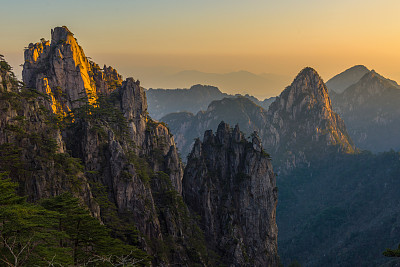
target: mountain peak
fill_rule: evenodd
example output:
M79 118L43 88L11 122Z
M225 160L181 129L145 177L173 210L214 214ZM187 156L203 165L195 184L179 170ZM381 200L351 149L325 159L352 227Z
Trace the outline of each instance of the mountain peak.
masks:
M73 37L73 33L65 26L61 26L63 27L55 27L55 28L51 30L52 43L56 44L61 41L68 41L66 40L70 37Z
M332 78L328 80L326 84L329 89L334 91L338 93L341 93L350 86L358 82L365 74L370 72L370 71L366 66L362 65L356 65L336 75Z
M290 114L291 117L295 118L299 114L307 111L317 106L324 109L331 110L331 103L326 86L316 70L310 67L307 67L300 71L290 86L287 87L281 94L278 99L280 101L275 101L271 106L272 110L276 109L284 111Z
M296 78L302 77L306 76L306 77L308 76L313 77L311 76L316 76L320 77L319 76L317 72L314 68L310 67L306 67L302 69L299 73Z
M302 70L293 81L270 106L268 113L270 120L270 129L268 130L271 134L267 138L267 149L279 155L283 155L289 152L293 154L293 161L285 163L289 169L290 168L301 162L307 162L310 158L315 156L315 151L319 151L318 154L329 150L334 147L339 150L345 152L353 152L354 148L345 126L342 120L337 114L333 112L331 102L327 88L319 74L313 68L307 67Z
M82 96L86 96L90 104L94 104L99 93L108 94L122 84L122 78L113 68L108 68L101 70L99 66L86 57L83 50L79 45L72 32L65 26L51 29L51 43L42 39L36 44L31 43L24 51L24 55L25 61L22 74L24 83L30 88L34 88L49 96L51 100L48 104L52 111L56 114L63 116L72 109L77 107L82 104L79 100Z

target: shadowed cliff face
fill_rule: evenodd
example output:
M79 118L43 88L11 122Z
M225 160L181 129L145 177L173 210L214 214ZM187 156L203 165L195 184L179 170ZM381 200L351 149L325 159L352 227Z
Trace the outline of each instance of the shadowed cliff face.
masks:
M276 266L278 261L277 250L277 227L275 223L275 212L277 201L277 189L275 185L275 178L269 157L263 150L258 136L254 134L251 142L247 141L237 126L233 130L222 121L214 135L211 130L205 132L203 142L197 139L189 156L183 182L183 192L184 198L190 209L201 216L201 226L204 231L210 247L222 255L222 264L238 266Z
M73 158L67 153L65 141L62 137L62 133L56 122L55 116L44 107L49 101L44 95L35 90L25 88L15 77L8 63L0 57L0 108L3 112L0 112L0 172L5 172L15 181L20 184L20 193L27 195L28 201L35 201L57 195L67 191L72 193L86 203L95 217L100 217L100 209L93 196L90 185L82 170L78 160Z
M399 106L400 96L400 87L396 82L383 77L374 71L370 71L363 76L359 81L346 89L343 93L332 96L334 110L340 114L346 123L349 133L358 147L362 149L367 149L376 152L387 151L391 149L399 150L400 146L400 141L398 137L400 130L400 110Z

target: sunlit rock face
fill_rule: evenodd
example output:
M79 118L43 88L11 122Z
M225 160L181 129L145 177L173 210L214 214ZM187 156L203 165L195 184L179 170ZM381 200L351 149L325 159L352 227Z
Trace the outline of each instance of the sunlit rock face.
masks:
M183 165L180 160L174 140L166 126L148 118L146 94L139 81L132 78L122 81L122 77L114 68L105 66L101 69L97 64L88 60L72 33L65 27L57 27L52 32L52 40L29 45L25 52L25 62L23 72L23 80L28 87L36 89L47 97L38 96L46 113L53 113L63 118L70 110L75 124L61 132L57 127L56 136L62 150L81 160L85 170L81 177L84 181L88 180L93 187L87 187L87 191L83 191L88 200L98 186L104 186L108 199L119 215L137 228L140 233L140 245L151 255L155 256L155 264L180 264L190 261L183 248L190 245L171 241L181 249L174 254L174 259L161 259L154 248L155 244L161 244L166 237L176 239L183 235L191 236L182 216L171 216L172 211L159 212L157 208L165 203L157 203L165 191L181 193L182 189ZM53 172L49 172L43 167L45 173L28 184L37 190L27 192L33 200L52 195L56 195L69 190L68 186L56 182L57 175ZM101 108L96 111L103 114L93 121L90 111L84 118L79 118L77 109L88 103L95 111L102 99L108 103L107 111ZM110 220L105 216L109 211L107 207L100 207L85 201L92 213L106 223ZM37 104L31 111L38 114L41 107ZM40 131L46 133L46 128L36 124ZM49 188L49 184L57 184L57 189ZM108 116L116 118L120 115L119 120L109 120ZM182 206L181 211L187 211L186 206ZM35 120L44 121L43 117ZM9 116L4 120L10 120Z
M77 41L67 27L57 27L51 31L51 42L42 39L39 43L31 44L26 48L24 53L25 61L23 71L23 81L29 87L38 89L40 92L48 94L52 101L48 104L50 109L55 113L62 115L80 105L79 99L88 97L89 103L94 104L100 93L106 94L110 92L122 83L122 77L113 69L105 66L102 71L95 63L88 60L84 53L83 49L78 45Z
M252 141L248 142L237 126L232 130L226 123L221 122L215 135L211 130L205 132L203 141L197 139L189 156L183 182L183 196L190 209L201 216L201 226L204 230L209 247L222 256L222 264L229 266L278 266L277 241L277 227L275 221L275 213L277 202L277 191L275 178L269 156L262 148L260 140L257 134L253 134Z
M356 150L347 132L344 122L337 114L333 112L331 102L326 85L318 74L314 69L308 67L303 69L294 80L269 107L268 114L269 121L266 126L266 133L263 137L263 144L272 155L276 155L284 168L291 168L302 162L307 162L314 157L323 156L325 152L333 150L346 153L352 153Z

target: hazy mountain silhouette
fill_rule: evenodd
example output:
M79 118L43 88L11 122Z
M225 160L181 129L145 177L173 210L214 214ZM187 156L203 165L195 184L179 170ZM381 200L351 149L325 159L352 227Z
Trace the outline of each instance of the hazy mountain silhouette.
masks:
M216 86L221 89L221 91L231 94L236 94L236 93L253 95L260 98L264 98L278 95L291 80L289 76L274 74L256 74L246 71L241 71L225 73L221 74L217 73L209 73L192 70L186 70L170 75L158 78L153 78L149 83L153 85L152 88L188 88L194 84L207 84Z
M335 76L327 81L326 85L331 92L332 90L337 93L340 93L353 84L357 83L365 74L369 72L369 69L362 65L356 65Z
M400 127L400 86L394 81L384 77L372 70L364 75L358 82L350 86L342 94L332 94L332 102L335 111L339 113L345 122L349 133L356 145L360 148L378 152L387 151L391 149L400 150L400 141L399 137Z
M212 101L235 97L243 95L238 94L234 95L223 93L215 86L197 84L188 89L150 89L146 91L147 99L149 105L148 110L151 117L157 120L170 113L183 112L197 113L202 110L207 110L207 108ZM256 104L266 109L274 101L275 97L271 97L261 101L253 96L247 94L243 96Z

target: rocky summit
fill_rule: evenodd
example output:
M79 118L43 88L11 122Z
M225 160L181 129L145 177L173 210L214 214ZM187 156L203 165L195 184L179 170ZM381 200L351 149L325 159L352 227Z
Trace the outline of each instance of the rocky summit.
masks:
M266 135L263 140L263 144L272 155L276 155L277 160L286 168L291 168L302 162L308 162L311 158L316 156L320 157L326 152L333 150L348 153L354 152L355 148L347 132L344 122L333 110L327 88L322 79L314 69L307 67L302 70L293 81L270 106L268 112L269 123L267 123Z
M24 83L31 88L35 88L39 91L48 94L51 100L48 105L54 113L62 115L74 108L80 105L80 99L87 97L91 103L95 102L99 94L107 94L122 84L122 77L111 67L104 66L103 70L95 63L91 61L86 57L82 48L67 27L57 27L51 31L51 41L47 41L43 39L39 42L34 44L30 42L24 53L25 61L22 74Z
M277 249L277 227L275 223L275 213L277 202L277 189L269 155L262 149L261 142L256 133L252 137L252 141L247 141L237 125L233 130L225 123L221 121L215 134L210 130L205 132L203 141L197 139L189 156L183 182L183 196L190 209L200 215L200 224L204 232L210 248L222 255L221 262L229 266L276 266L278 262Z

